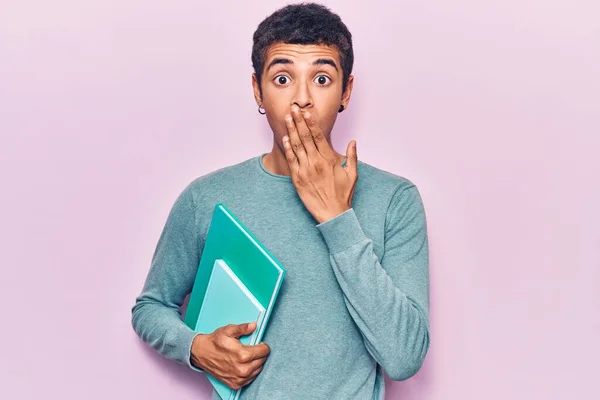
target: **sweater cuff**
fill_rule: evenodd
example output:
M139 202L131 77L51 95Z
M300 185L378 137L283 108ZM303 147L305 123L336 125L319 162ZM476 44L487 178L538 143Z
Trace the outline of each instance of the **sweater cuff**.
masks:
M179 347L183 353L177 358L182 362L190 368L195 371L200 372L204 372L204 370L200 369L193 365L191 361L192 349L193 340L199 333L190 329L184 329L180 334L181 346Z
M326 221L316 225L325 240L331 255L346 249L359 242L367 238L360 224L353 208L351 208L336 216Z

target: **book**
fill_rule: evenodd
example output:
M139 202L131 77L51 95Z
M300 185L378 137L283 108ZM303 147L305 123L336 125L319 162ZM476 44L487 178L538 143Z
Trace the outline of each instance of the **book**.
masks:
M239 338L242 344L256 344L260 342L268 326L268 322L283 282L286 270L267 248L261 243L222 202L215 205L184 319L185 323L191 328L201 333L212 333L197 330L223 326L231 323L235 324L249 322L243 319L256 317L257 325L253 333ZM225 400L237 400L244 388L234 391L205 371L207 377L221 398ZM224 284L237 294L235 301L216 290L220 284L210 283L215 270L216 283L230 280ZM245 312L238 311L236 307L243 305ZM206 303L208 308L203 311Z
M201 307L196 326L195 331L202 333L210 333L222 326L229 324L240 324L248 322L257 322L257 327L261 324L265 309L223 260L217 259L214 264ZM232 390L209 374L206 375L221 398L229 400L232 396ZM239 338L240 342L245 345L256 345L257 328L253 333Z
M210 333L227 324L241 324L249 322L256 322L258 327L266 310L223 260L219 259L215 261L200 311L195 329L198 333ZM252 334L241 337L239 341L246 345L256 345L256 329Z

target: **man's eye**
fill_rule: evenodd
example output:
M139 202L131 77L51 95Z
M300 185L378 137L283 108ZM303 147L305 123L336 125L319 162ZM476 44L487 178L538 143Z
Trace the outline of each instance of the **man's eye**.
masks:
M315 81L319 84L322 85L323 85L327 84L330 79L329 77L322 75L321 75L317 77Z
M288 83L290 79L286 76L284 75L279 75L275 77L275 79L276 83L280 85L284 85Z

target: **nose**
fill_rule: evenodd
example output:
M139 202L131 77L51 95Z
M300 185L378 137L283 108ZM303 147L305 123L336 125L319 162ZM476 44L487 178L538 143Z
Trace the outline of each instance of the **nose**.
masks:
M296 104L302 109L312 107L313 103L312 97L310 92L309 83L302 80L296 85L296 89L292 101L291 105Z

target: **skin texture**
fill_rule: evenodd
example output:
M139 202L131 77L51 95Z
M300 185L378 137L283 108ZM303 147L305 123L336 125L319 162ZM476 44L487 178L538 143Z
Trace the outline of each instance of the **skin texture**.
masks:
M256 323L236 325L232 324L219 328L210 334L201 334L196 336L193 342L191 352L191 364L208 372L234 390L240 389L253 381L260 371L270 352L269 346L263 342L253 346L245 346L240 343L239 337L250 334L256 329Z
M358 177L356 169L356 141L350 141L346 151L347 163L345 167L340 167L345 155L335 152L331 144L331 134L340 106L348 107L353 86L354 77L350 74L346 91L342 93L343 74L338 48L322 45L302 45L279 43L270 46L266 55L260 86L254 73L252 81L256 103L264 108L268 122L274 134L272 151L263 158L264 167L277 174L290 176L303 203L319 224L350 208L354 188ZM326 63L314 64L318 59L331 61L335 66ZM284 58L287 62L272 65L272 61ZM289 146L285 146L284 137L289 137Z
M347 157L346 167L342 167L339 158L325 138L321 129L308 110L302 115L298 107L294 104L291 116L285 116L289 135L283 138L286 159L292 176L292 180L300 198L307 209L319 224L325 222L352 207L352 199L356 182L358 178L357 167L356 142L352 140L348 145L346 153Z
M304 205L318 223L324 222L351 208L355 184L358 178L357 170L356 141L349 142L345 155L335 152L331 145L331 132L336 120L340 106L348 107L353 84L353 76L349 76L346 92L342 93L343 74L338 48L321 45L299 45L276 43L268 48L259 87L256 75L251 74L255 99L258 105L264 108L268 122L273 132L273 149L263 159L264 166L273 173L290 176ZM210 334L197 335L192 343L191 356L192 364L203 369L235 390L250 384L261 371L270 351L269 346L265 342L252 346L241 345L238 337L250 334L255 328L255 323L222 327ZM331 61L336 67L326 63L314 64L318 59ZM285 59L287 63L277 63L269 67L272 60ZM345 167L340 166L344 158L348 158Z
M346 92L342 94L342 86L343 74L338 50L334 47L330 47L322 45L298 45L278 43L270 46L267 52L261 78L262 98L256 75L252 73L252 82L256 104L264 108L268 122L273 132L273 147L271 152L264 157L263 162L268 170L281 175L291 175L284 153L283 139L288 133L284 117L290 113L292 104L298 105L302 111L310 111L320 127L326 140L331 144L331 132L337 118L340 105L347 109L350 100L354 77L350 75ZM313 61L320 58L325 58L333 60L337 66L337 70L329 65L312 65ZM294 64L277 64L268 69L269 64L274 60L280 58L289 59ZM321 84L319 80L320 75L328 77L325 84ZM341 163L345 155L335 153ZM280 81L282 75L287 77Z

